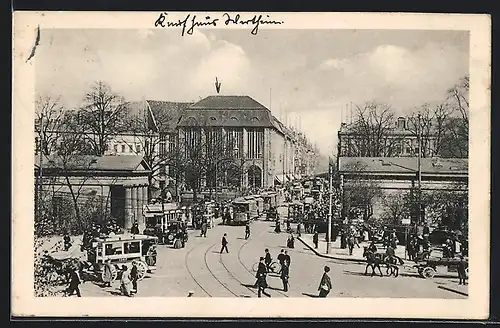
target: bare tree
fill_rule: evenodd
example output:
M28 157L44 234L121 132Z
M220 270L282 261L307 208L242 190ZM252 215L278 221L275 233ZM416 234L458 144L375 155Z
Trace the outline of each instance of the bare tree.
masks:
M35 103L35 130L37 135L38 141L42 146L41 153L47 156L53 152L57 146L61 131L61 127L63 123L64 109L60 102L60 98L47 95L43 95L38 97Z
M389 220L388 224L397 225L401 224L401 219L408 216L409 212L408 211L407 195L403 192L398 192L394 193L386 194L382 197L382 204L384 207L384 217L388 222Z
M110 140L123 129L124 118L125 114L121 106L124 102L123 98L112 91L109 85L101 81L97 81L85 96L84 101L84 105L81 110L81 114L83 118L84 128L84 132L92 148L92 153L96 155L104 155L107 149Z
M200 127L199 126L184 130L181 134L176 152L175 160L177 172L181 173L187 186L193 191L193 198L196 202L198 193L201 189L203 180L207 181L207 186L214 188L218 182L223 179L224 172L228 170L235 161L235 154L226 143L219 130L204 126Z
M356 106L357 114L356 112L355 123L351 126L352 138L352 144L355 148L356 155L362 157L373 157L392 156L399 151L401 139L391 135L395 123L394 114L390 106L373 102L369 102L361 106Z
M166 111L156 111L153 118L146 106L141 107L138 111L134 111L134 109L129 107L130 103L122 105L126 116L124 120L125 123L122 132L124 136L123 141L138 155L143 156L144 160L151 168L150 174L148 175L149 187L148 197L151 198L151 187L155 185L156 180L161 172L162 168L170 167L177 164L174 151L176 140L176 132L169 131L175 117ZM173 175L174 171L169 170L165 175ZM133 144L128 137L133 137ZM135 147L140 144L140 148Z
M367 166L359 163L352 163L343 169L350 178L345 181L350 181L344 185L344 207L343 205L344 216L351 212L351 208L361 208L365 211L364 214L366 220L370 219L373 213L373 206L377 198L382 197L382 192L380 186L376 181L371 179L363 173L367 171Z
M83 125L78 114L69 113L64 117L64 122L61 126L64 132L60 134L60 141L57 146L51 163L49 163L63 178L69 191L73 204L77 221L81 221L79 203L79 199L83 187L86 181L90 178L89 174L83 175L77 179L73 179L72 174L76 170L82 170L89 169L93 163L91 161L91 157L87 156L91 149L91 145L88 144L86 137L83 131Z

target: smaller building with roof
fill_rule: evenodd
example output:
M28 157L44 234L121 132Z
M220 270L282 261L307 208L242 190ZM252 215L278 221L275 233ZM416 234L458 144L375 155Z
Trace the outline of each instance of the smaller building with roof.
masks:
M142 156L107 156L73 155L63 158L56 155L40 157L36 154L34 171L35 179L39 176L41 162L43 184L41 194L51 199L53 205L57 204L58 199L65 198L71 199L75 197L80 205L84 205L90 198L95 197L103 210L111 214L123 228L129 229L136 220L140 227L144 228L143 206L148 204L147 198L148 178L151 169Z

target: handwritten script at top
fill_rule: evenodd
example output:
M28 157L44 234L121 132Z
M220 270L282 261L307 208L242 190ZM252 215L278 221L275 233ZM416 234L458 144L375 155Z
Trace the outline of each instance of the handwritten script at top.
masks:
M178 19L177 21L168 21L167 18L168 14L164 12L160 14L154 24L157 27L166 27L181 28L181 35L184 36L185 34L192 35L196 27L212 26L214 27L221 26L223 23L225 26L232 25L248 25L252 27L251 34L253 35L257 35L260 25L279 25L285 23L282 21L271 20L269 15L265 15L265 19L263 19L263 15L255 15L250 18L244 18L239 14L232 15L227 13L224 13L221 18L214 18L209 16L199 17L195 15L189 14L182 19Z

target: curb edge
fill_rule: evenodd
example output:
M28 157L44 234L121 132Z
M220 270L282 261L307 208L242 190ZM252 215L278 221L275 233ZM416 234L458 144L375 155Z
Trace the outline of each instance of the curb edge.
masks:
M300 241L312 251L316 255L323 258L327 258L337 260L353 262L360 263L366 263L364 262L366 261L357 259L351 258L346 258L336 257L329 255L321 254L315 250L312 246L305 242L301 237L298 237L296 238Z

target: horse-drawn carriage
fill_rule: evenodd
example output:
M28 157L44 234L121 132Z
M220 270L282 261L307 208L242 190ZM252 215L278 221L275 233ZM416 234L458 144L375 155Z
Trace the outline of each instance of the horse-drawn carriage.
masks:
M421 254L415 259L415 263L414 268L416 268L420 276L426 279L431 279L437 274L448 274L452 273L457 272L457 267L461 260L459 256L447 257L443 256L443 251L438 247L436 247L427 252ZM464 257L463 261L465 262L466 274L468 277L468 258Z

